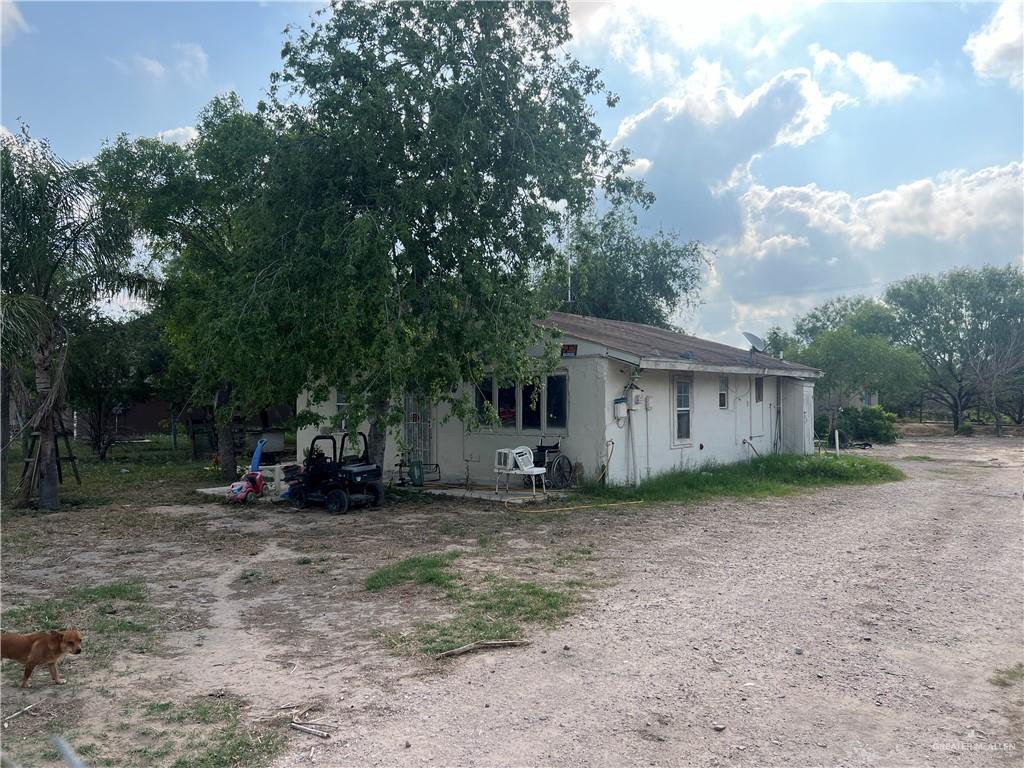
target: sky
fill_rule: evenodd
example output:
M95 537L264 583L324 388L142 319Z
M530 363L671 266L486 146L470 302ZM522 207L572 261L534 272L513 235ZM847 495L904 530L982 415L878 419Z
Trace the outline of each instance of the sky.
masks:
M689 332L744 347L742 330L762 334L834 295L879 294L887 284L912 274L941 272L954 267L1020 263L1024 257L1024 74L1024 3L834 3L778 0L698 2L621 0L572 3L573 55L602 71L606 85L621 97L615 109L595 100L598 121L608 140L633 152L632 170L658 198L640 220L649 232L659 227L702 242L713 252L699 310L678 318ZM69 160L88 158L119 133L187 142L200 109L215 95L234 89L251 107L263 96L270 73L279 67L284 28L304 24L321 4L290 2L1 2L0 121L10 131L23 122Z

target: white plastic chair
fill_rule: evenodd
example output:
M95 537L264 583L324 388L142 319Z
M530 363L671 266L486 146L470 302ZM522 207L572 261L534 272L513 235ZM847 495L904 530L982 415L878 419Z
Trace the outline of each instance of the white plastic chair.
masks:
M495 493L498 493L501 478L504 474L506 482L506 492L509 492L509 486L508 479L510 475L523 476L530 476L532 491L536 495L535 481L537 476L541 476L542 484L542 489L546 494L546 484L545 480L546 468L533 466L533 451L526 446L520 446L514 449L496 449L494 470L496 475Z

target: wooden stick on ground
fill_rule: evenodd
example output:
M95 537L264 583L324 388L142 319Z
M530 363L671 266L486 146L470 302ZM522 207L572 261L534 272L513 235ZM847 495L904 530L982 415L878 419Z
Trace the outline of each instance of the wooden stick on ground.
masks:
M26 712L39 704L39 702L37 701L10 715L4 718L3 721L5 723L8 721L13 719L19 715Z
M437 659L456 656L482 649L509 647L528 645L531 642L527 640L480 640L466 645L437 654L434 658Z
M290 727L303 732L322 738L330 738L330 734L324 731L294 722L290 723Z

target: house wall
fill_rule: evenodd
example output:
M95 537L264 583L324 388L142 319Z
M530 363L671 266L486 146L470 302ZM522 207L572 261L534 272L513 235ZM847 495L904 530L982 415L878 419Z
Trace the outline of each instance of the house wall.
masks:
M325 402L310 406L307 392L301 394L297 400L297 411L308 409L323 416L322 422L318 425L307 426L297 430L296 441L296 460L299 464L304 460L306 451L314 437L320 434L333 434L338 444L339 452L344 431L331 431L330 422L337 413L336 391L331 390L328 398ZM384 465L382 469L385 482L389 479L398 460L396 441L389 436L386 442ZM358 429L364 433L368 433L368 422L363 422Z
M609 481L615 483L635 482L671 470L696 468L707 463L730 463L750 458L755 453L743 442L746 438L761 456L772 452L777 397L775 377L765 377L763 400L755 403L753 375L729 375L728 408L719 408L719 374L696 372L684 375L692 381L690 440L680 441L675 440L675 379L684 374L668 371L643 371L635 383L643 392L644 404L640 409L627 412L629 418L617 422L612 416L614 399L620 396L629 384L632 367L607 361L609 366L606 395L607 439L616 441L609 473Z
M576 358L563 358L554 372L567 375L568 409L566 428L559 430L524 430L508 427L481 427L467 430L462 421L450 416L448 406L441 404L435 408L435 427L436 453L444 481L465 482L467 471L473 483L494 483L494 459L496 450L524 445L532 449L543 439L546 445L559 440L562 452L575 462L582 462L586 475L593 477L594 468L604 463L605 403L607 361L596 353L600 351L596 346L579 343Z
M786 378L765 377L762 402L755 402L755 375L729 375L728 408L719 408L719 374L699 372L685 374L692 381L691 436L687 442L675 441L675 378L683 373L654 370L642 371L635 384L641 389L645 404L618 422L614 416L614 400L622 395L631 380L632 366L603 356L562 360L559 369L567 374L569 399L567 430L545 433L545 442L560 440L563 453L582 466L585 478L596 478L607 461L609 442L613 443L607 481L617 484L633 483L670 470L695 468L710 462L730 463L751 458L755 451L763 456L781 449L802 453L812 453L813 383ZM494 454L497 449L526 445L532 448L542 439L540 430L520 431L509 428L483 428L467 431L459 419L449 418L446 406L437 406L436 449L444 480L464 483L467 472L473 483L494 483ZM782 442L775 444L776 422L780 397L783 403ZM791 420L786 422L786 395L790 397ZM797 431L787 439L787 430Z
M567 376L568 408L566 428L548 431L501 427L466 428L462 421L453 417L445 403L432 408L433 454L441 469L442 480L453 483L471 482L489 485L495 481L494 458L498 449L560 441L562 452L583 470L585 479L597 478L611 453L607 481L617 484L636 482L670 470L695 468L710 462L730 463L751 458L755 451L762 456L774 452L813 453L813 382L783 377L765 377L762 402L755 402L755 375L730 374L727 408L719 408L719 373L643 370L635 383L642 391L644 404L617 422L613 404L629 384L634 366L608 357L608 349L579 340L575 357L562 358L555 372ZM691 436L686 442L675 441L675 378L686 375L692 381ZM396 441L389 435L384 472L386 479L391 476L398 458ZM311 427L298 431L298 460L302 460L304 450L319 429ZM314 410L325 415L325 425L337 410L333 396ZM778 407L781 403L782 426L777 431ZM305 398L299 398L298 409L306 407ZM464 391L472 394L471 384Z

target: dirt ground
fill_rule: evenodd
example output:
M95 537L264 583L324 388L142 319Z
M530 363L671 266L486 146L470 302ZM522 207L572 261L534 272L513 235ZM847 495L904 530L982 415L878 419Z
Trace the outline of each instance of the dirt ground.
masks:
M46 732L60 731L77 744L98 742L100 754L127 750L146 730L146 701L186 702L205 697L240 697L247 723L291 735L274 766L619 766L626 765L873 766L1020 765L1024 745L1022 683L1000 688L989 678L1024 661L1022 444L1020 440L916 438L872 452L905 470L908 480L877 486L841 487L784 498L710 503L696 507L636 506L556 513L458 501L393 505L334 518L319 511L284 513L262 504L255 509L218 505L126 507L9 520L3 527L3 609L65 593L69 584L144 579L159 629L153 649L118 649L105 667L84 655L62 665L68 686L53 686L38 672L29 692L14 688L12 670L4 669L3 718L36 701L35 714L16 717L3 728L4 747L26 765L53 764L38 745ZM401 634L450 610L434 590L412 585L372 594L364 589L365 576L394 559L456 547L466 552L458 566L467 573L513 575L549 585L580 584L580 611L555 629L530 628L530 646L469 655L445 662L390 651L378 633ZM335 734L328 740L286 731L287 705L314 703Z

